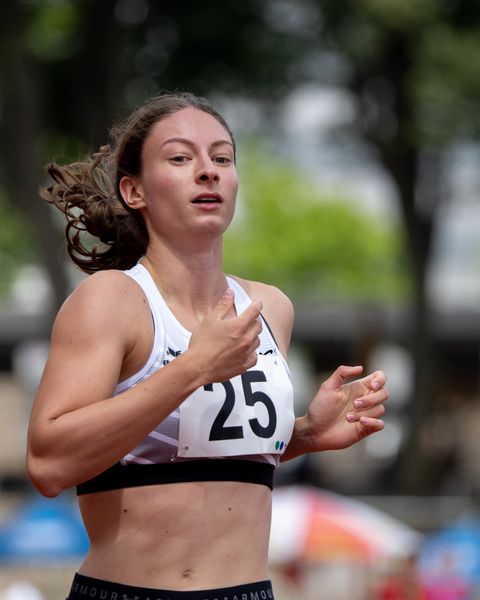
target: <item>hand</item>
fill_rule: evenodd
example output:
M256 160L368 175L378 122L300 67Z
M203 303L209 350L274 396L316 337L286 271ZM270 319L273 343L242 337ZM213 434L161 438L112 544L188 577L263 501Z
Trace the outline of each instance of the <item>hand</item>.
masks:
M340 366L321 386L311 403L304 418L304 433L307 437L311 451L340 449L348 447L369 435L383 429L384 423L381 418L385 411L383 404L388 398L388 392L385 387L386 379L383 371L376 371L367 376L347 383L348 379L360 375L364 368L360 366Z
M257 300L253 301L240 316L228 317L234 307L234 296L232 290L227 289L211 313L206 316L192 335L189 347L189 353L195 353L201 370L205 377L205 384L225 381L244 372L255 365L257 361L257 355L256 350L260 344L259 335L262 329L259 317L263 304Z

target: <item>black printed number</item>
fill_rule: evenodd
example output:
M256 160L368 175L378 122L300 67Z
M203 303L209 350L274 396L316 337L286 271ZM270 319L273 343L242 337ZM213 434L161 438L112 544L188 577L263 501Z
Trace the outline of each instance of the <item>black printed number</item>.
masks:
M268 395L261 391L252 391L251 384L257 382L266 381L266 375L261 371L247 371L241 375L243 389L245 397L245 401L248 406L253 406L259 402L264 404L268 413L268 423L264 428L256 418L249 419L249 423L252 430L258 437L265 438L270 438L275 431L277 422L275 407L272 401Z
M222 384L225 390L225 400L220 411L214 421L210 432L209 441L215 441L229 439L243 439L243 430L242 426L225 426L225 423L234 408L235 398L235 394L234 389L230 381L220 383ZM204 387L205 391L213 391L213 384L209 384Z
M273 403L269 396L261 391L253 391L251 385L255 382L266 382L266 375L261 371L248 371L241 375L242 385L245 398L245 403L249 406L253 406L259 402L265 405L268 415L268 422L266 426L262 426L257 418L249 419L249 424L254 434L262 438L270 438L276 429L277 419L275 408ZM235 394L234 389L230 381L220 383L225 388L225 400L212 425L209 437L209 441L240 439L244 437L242 426L226 426L225 424L233 409L235 404ZM204 387L205 391L213 391L213 384L209 384Z

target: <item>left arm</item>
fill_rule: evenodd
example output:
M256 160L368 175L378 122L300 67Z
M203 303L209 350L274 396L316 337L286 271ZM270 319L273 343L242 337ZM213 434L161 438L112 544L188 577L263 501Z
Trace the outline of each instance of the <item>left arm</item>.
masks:
M307 453L320 451L346 448L371 434L383 429L384 423L381 418L385 411L383 404L388 399L388 392L385 386L386 378L381 370L356 380L363 372L363 366L339 366L334 372L321 386L309 406L305 415L296 419L292 437L281 460L285 461ZM290 342L294 316L293 306L288 297L275 287L259 283L242 280L242 284L253 298L261 298L264 306L263 313L274 333L280 350L286 359Z

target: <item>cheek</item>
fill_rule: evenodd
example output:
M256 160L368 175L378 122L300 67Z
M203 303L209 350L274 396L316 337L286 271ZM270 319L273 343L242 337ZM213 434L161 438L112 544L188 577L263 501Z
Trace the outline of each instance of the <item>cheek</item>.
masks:
M232 200L229 205L229 209L227 219L228 219L227 224L227 228L233 219L235 213L236 207L236 197L238 186L238 184L235 188L234 192L232 195Z
M147 205L150 209L154 209L161 205L166 206L173 203L173 202L180 192L181 188L181 182L179 178L173 177L159 173L151 176L145 179L144 184L145 197Z
M238 177L236 172L232 173L228 179L228 185L232 194L236 197L238 190L239 184Z

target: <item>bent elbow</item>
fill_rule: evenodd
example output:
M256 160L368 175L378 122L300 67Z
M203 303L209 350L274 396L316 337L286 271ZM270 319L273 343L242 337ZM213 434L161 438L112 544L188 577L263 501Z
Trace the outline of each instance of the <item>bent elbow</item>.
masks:
M61 479L55 472L55 470L48 466L44 460L34 457L30 453L27 457L26 470L28 478L36 489L41 495L49 498L53 498L59 495L67 486L62 484Z

